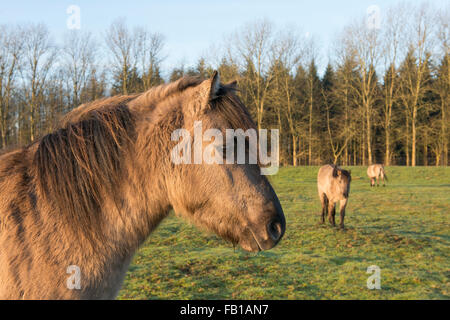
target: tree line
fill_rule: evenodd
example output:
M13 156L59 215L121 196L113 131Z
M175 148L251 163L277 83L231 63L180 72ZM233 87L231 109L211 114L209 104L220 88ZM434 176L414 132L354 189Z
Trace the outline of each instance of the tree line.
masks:
M319 42L313 37L294 28L278 28L267 19L251 22L230 34L209 50L210 54L199 58L195 66L187 68L182 64L169 70L162 70L165 53L165 36L142 27L130 28L124 19L117 19L101 36L78 30L67 31L61 44L56 44L45 24L0 25L0 147L5 147L27 144L51 130L60 116L81 104L110 95L137 93L186 75L209 77L214 70L219 70L223 82L237 80L239 85L238 94L249 109L259 128L278 128L280 135L280 162L284 165L317 165L330 162L343 165L365 165L378 162L387 165L449 165L449 114L448 110L450 85L449 8L436 8L427 3L416 6L405 4L389 7L380 16L379 26L371 26L365 17L356 18L338 33L329 48L328 64L322 74L317 70L321 59Z

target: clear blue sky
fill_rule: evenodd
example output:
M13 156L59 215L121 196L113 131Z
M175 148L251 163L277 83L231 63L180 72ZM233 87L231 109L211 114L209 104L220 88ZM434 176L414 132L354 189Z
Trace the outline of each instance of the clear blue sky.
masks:
M124 0L116 1L94 0L1 0L0 11L0 24L31 22L45 22L58 40L66 32L67 8L73 4L81 8L81 29L91 31L100 38L106 28L118 17L125 17L130 26L141 25L164 34L166 38L166 65L172 66L184 60L187 65L193 64L199 56L206 52L212 43L216 43L226 35L248 22L260 18L268 18L279 27L290 25L297 26L304 32L308 32L318 38L322 48L322 64L327 62L327 47L337 32L352 18L365 15L368 7L376 4L382 9L401 1L393 0L290 0L224 0L220 1L212 0L168 0L164 1ZM433 4L442 5L449 0L432 0ZM422 0L410 0L406 2L418 3Z

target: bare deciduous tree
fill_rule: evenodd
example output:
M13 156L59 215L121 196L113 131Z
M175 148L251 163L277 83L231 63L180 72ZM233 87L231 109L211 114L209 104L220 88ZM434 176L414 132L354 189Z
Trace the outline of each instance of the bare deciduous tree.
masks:
M95 41L92 37L91 33L83 33L77 30L71 30L65 36L63 50L62 52L64 56L63 63L63 69L66 73L69 81L69 85L71 89L71 100L70 104L72 109L80 104L82 90L86 87L94 68L96 49Z
M129 87L128 80L133 69L136 67L137 61L136 53L134 52L135 46L135 42L132 34L128 27L127 27L124 19L118 19L113 22L107 32L105 40L108 47L112 55L112 66L121 81L121 90L124 95L129 94Z
M22 53L23 53L23 32L17 28L0 25L0 130L2 147L6 147L8 131L10 128L10 122L9 124L11 101L15 82L18 71Z
M281 114L285 114L288 124L289 132L292 139L292 150L293 166L297 165L298 158L303 154L298 151L297 142L299 138L299 132L298 127L299 109L294 100L296 87L293 78L293 73L297 68L300 62L304 48L301 47L302 38L293 30L289 29L278 33L272 47L272 57L271 74L273 74L273 80L276 84L276 95L280 98L276 104L280 133L282 131L281 118Z
M244 70L248 70L243 75L242 81L247 91L250 101L255 106L258 129L260 128L263 120L265 103L269 86L273 78L273 74L270 73L270 55L273 44L273 25L267 20L260 20L253 23L249 24L234 34L234 38L231 44L232 48L229 48L229 53L238 57L237 64Z
M439 137L435 143L436 159L441 159L437 154L443 154L443 161L444 165L448 165L449 142L448 113L449 112L448 108L450 100L450 29L449 25L450 17L450 8L448 7L439 12L438 19L437 38L439 41L441 49L442 59L437 73L438 77L436 83L435 88L440 98L440 105L441 119ZM435 165L439 165L439 161L437 160Z
M434 44L433 38L434 30L433 32L434 20L433 13L427 3L426 3L412 11L415 12L406 27L408 38L407 43L410 50L408 59L413 60L406 64L400 84L402 88L402 101L407 109L408 121L411 126L411 166L415 166L417 159L416 151L417 147L417 118L419 109L423 107L421 100L426 90L430 80L427 76L430 65L430 54L433 50Z
M152 86L160 83L156 83L160 65L164 58L163 54L164 44L164 36L159 33L152 33L143 28L138 28L135 30L136 40L136 48L135 48L138 58L142 75L143 86L143 90L147 90Z
M365 20L363 19L353 23L346 28L342 40L351 56L354 56L360 73L359 82L356 86L365 120L365 133L368 161L368 165L372 164L373 151L372 148L372 143L373 109L376 98L377 79L376 78L376 70L380 57L380 31L375 28L369 28Z
M129 95L130 91L139 91L146 90L156 83L159 76L159 67L164 58L162 54L164 46L164 37L158 33L152 33L145 28L139 27L130 30L126 24L125 19L118 19L112 23L106 35L106 43L112 57L112 64L114 73L120 84L120 93ZM132 83L137 81L141 83Z
M405 44L403 33L403 29L407 20L405 15L407 14L407 8L403 4L389 8L383 20L382 39L382 53L384 61L385 76L383 86L383 95L384 105L382 110L384 118L382 124L385 134L385 157L384 164L388 166L391 161L391 154L392 118L393 106L398 96L398 86L397 68L396 66Z
M24 29L24 64L21 70L23 81L23 97L27 108L25 117L28 118L28 134L25 134L29 142L35 139L37 132L36 126L39 120L39 114L41 105L43 101L48 78L52 68L55 64L58 50L52 41L47 27L41 23L36 25L30 25Z

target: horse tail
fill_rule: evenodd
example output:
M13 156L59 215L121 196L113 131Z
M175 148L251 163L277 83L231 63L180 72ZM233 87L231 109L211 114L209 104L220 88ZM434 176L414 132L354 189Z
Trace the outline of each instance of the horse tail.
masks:
M386 179L384 180L388 181L388 178L386 174L383 165L381 168L381 172L383 179Z

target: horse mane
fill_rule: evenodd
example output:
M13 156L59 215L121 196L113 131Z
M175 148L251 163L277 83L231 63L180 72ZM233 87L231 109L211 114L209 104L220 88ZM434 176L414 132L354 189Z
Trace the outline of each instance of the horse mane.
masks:
M174 82L157 86L143 93L138 95L131 103L135 106L147 106L151 105L155 102L163 99L178 93L182 92L190 87L198 86L203 81L200 77L192 76L185 76Z
M83 228L89 228L97 226L100 221L100 215L102 204L102 200L106 194L118 198L116 189L121 183L124 169L122 159L134 141L136 120L131 111L131 106L150 106L163 99L197 85L203 81L196 77L185 77L175 82L153 88L143 93L126 96L116 96L91 102L83 105L73 110L63 117L53 132L46 135L37 142L38 146L33 161L36 172L36 184L40 189L43 196L55 207L65 214L66 218ZM210 102L210 107L227 119L233 128L255 128L255 124L247 110L234 93L235 89L231 86L221 85L218 96Z
M236 89L234 84L227 85L221 84L215 98L210 103L210 109L217 112L229 122L232 127L236 129L239 128L246 130L250 128L257 128L251 116L246 108L235 93ZM199 85L203 80L196 76L186 76L172 83L161 85L141 94L130 101L130 105L137 106L152 106L157 102L174 95L182 92L191 87Z
M134 134L134 120L130 111L122 99L105 99L105 104L85 113L78 110L63 119L61 128L43 137L40 141L34 157L34 163L36 170L36 183L44 197L56 207L68 211L68 220L75 220L80 226L88 228L97 225L94 221L98 222L102 198L106 194L114 195L114 188L119 184L122 171L122 155L128 143ZM113 101L119 102L116 106Z

